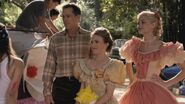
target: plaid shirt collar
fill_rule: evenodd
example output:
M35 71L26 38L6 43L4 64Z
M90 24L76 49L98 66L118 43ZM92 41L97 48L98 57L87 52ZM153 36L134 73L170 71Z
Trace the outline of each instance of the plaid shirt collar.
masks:
M78 33L81 34L83 33L83 29L79 26L78 27ZM68 30L65 28L62 30L64 31L64 35L67 35L68 34Z

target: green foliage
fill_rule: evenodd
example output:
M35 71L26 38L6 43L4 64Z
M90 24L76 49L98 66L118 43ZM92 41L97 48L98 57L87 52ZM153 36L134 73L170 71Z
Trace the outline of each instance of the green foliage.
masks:
M103 15L101 23L104 27L106 27L111 30L111 32L114 38L126 38L126 39L130 38L134 35L138 35L136 27L137 26L136 21L136 16L140 11L148 9L152 9L161 8L160 4L158 0L137 0L139 1L131 0L102 0L102 4L101 4ZM118 33L120 34L117 34ZM117 35L119 36L116 36Z
M163 0L78 0L77 4L81 7L82 11L81 22L81 26L86 29L91 30L98 26L103 26L109 29L112 34L114 39L121 38L129 39L130 38L134 35L135 35L139 36L136 28L137 24L136 17L138 13L142 11L147 9L154 10L160 10L162 14L164 27L163 25L164 31L163 40L165 41L169 41L169 40L174 42L177 40L181 40L185 45L184 28L185 24L183 14L185 13L183 8L185 7L185 3L184 0L173 0L169 1ZM11 0L0 0L0 22L7 24L10 24L14 25L17 18L22 9L23 9L28 2L33 1L31 0L13 0L9 2ZM61 30L63 26L62 18L59 18L55 21L55 25ZM59 11L63 11L61 9L63 4L58 7ZM65 2L73 1L77 1L75 0L65 0Z
M80 1L76 4L81 8L82 12L81 17L81 23L80 23L82 27L88 30L93 30L95 25L95 22L94 9L90 7L89 3L91 2L85 1ZM64 27L62 19L62 17L59 17L54 23L60 31L61 30L64 28ZM62 6L66 4L67 2L68 1L64 2L60 5L56 7L58 8L57 9L61 12L62 12Z
M13 26L15 23L15 22L21 11L22 10L18 8L18 7L11 3L5 2L4 2L2 6L1 4L2 9L1 7L1 14L3 15L0 15L0 19L1 21L0 22L4 23L4 24Z
M90 4L89 3L91 2L86 1L88 2L80 1L79 0L78 4L80 7L82 11L81 20L81 26L84 28L88 30L93 30L95 27L95 20L96 22L95 17L94 9L92 8L90 8Z

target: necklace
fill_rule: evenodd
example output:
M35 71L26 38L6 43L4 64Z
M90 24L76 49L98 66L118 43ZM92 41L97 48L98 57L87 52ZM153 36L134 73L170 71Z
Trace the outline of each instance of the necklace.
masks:
M139 52L144 53L149 53L159 50L160 46L162 45L162 41L158 40L154 40L150 42L146 42L142 41L139 47Z

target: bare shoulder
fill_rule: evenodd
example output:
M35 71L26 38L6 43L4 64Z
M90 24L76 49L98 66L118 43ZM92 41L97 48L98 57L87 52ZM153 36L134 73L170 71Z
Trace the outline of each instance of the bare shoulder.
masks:
M16 66L23 67L24 67L24 63L22 59L15 56L11 56L12 61L13 59L14 64L16 64Z
M22 73L24 69L24 63L22 59L15 56L10 56L10 66L8 72L8 74L11 79L13 79L14 76L22 75Z

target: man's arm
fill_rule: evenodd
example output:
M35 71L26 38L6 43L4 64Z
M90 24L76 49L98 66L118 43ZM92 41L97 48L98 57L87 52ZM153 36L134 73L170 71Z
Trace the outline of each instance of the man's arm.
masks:
M55 45L53 37L52 37L49 44L49 47L46 60L44 69L42 78L44 86L44 88L43 92L44 96L51 95L51 90L53 82L54 74L55 76L56 64L56 56L55 49Z

